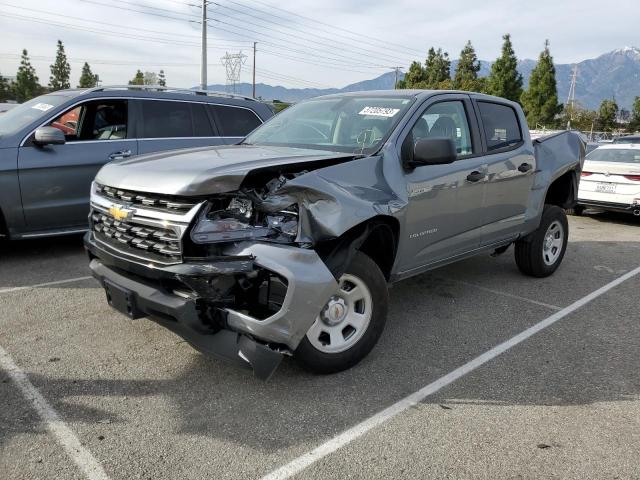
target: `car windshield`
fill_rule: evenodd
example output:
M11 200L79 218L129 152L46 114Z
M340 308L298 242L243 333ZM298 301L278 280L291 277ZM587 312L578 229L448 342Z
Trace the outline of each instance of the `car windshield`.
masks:
M59 95L44 95L31 100L15 107L0 116L0 136L4 136L14 134L34 121L45 116L47 112L67 101L70 97Z
M392 96L353 97L347 96L315 99L303 102L288 108L250 134L243 143L257 145L292 146L290 147L317 149L362 154L370 154L378 150L382 143L386 139L413 101L413 96Z
M630 149L620 148L612 149L598 148L587 155L586 160L606 162L627 163L636 164L640 163L640 149Z

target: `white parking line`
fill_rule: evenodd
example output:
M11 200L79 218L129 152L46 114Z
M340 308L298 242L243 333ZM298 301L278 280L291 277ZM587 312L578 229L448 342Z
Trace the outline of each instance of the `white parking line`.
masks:
M89 450L82 446L81 442L68 426L62 420L59 415L33 385L25 374L14 362L6 351L0 346L0 365L8 374L21 391L25 398L30 401L50 432L54 435L69 456L89 480L109 480L102 467Z
M525 297L501 291L488 288L483 286L452 278L445 278L448 280L467 286L488 292L498 295L530 303L548 308L557 311L562 310L562 307L542 302Z
M93 278L92 276L85 276L83 277L78 277L70 279L49 282L32 285L27 286L13 287L8 288L0 289L0 294L32 289L41 287L45 287L58 285L67 283L71 283L86 280Z
M316 462L355 440L374 428L389 420L433 394L476 369L544 329L548 327L627 280L640 274L640 266L589 294L508 340L502 343L412 394L315 448L265 476L261 480L285 480L299 473Z

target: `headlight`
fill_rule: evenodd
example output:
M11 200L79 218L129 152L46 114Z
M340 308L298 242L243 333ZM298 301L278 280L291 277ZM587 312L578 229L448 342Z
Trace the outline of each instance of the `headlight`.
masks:
M220 202L213 202L203 211L191 234L192 241L199 244L237 241L255 239L262 239L285 243L289 243L295 240L298 232L298 205L293 205L282 211L268 214L256 210L251 200L243 198L235 197L222 202L227 203L225 208L216 208L215 203L220 207Z

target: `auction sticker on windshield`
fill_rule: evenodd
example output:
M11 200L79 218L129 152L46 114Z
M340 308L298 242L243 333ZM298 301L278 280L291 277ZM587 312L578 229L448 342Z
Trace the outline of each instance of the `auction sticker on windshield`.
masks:
M391 117L395 116L401 109L388 108L382 107L368 107L370 106L363 108L364 109L358 113L361 115L370 116Z
M54 108L54 106L49 104L43 103L38 103L34 105L31 108L43 111L44 112L45 112L53 108Z

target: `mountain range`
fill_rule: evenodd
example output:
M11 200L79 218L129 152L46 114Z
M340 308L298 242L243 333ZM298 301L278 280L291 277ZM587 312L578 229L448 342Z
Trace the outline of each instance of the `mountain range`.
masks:
M583 106L590 109L597 109L602 100L615 98L620 108L631 109L635 96L640 96L640 49L635 47L624 47L575 64L556 64L556 76L558 87L559 102L565 103L568 97L571 82L572 70L577 64L576 100ZM367 90L382 90L394 88L395 72L388 72L375 78L351 84L343 88L303 88L289 88L261 83L256 84L256 95L266 100L278 100L286 102L295 102L320 95ZM518 69L523 76L526 86L531 72L536 64L535 60L526 59L519 61ZM248 83L240 83L236 85L236 93L251 96L252 85ZM480 75L485 76L489 74L492 62L481 61ZM226 85L208 85L211 90L225 91ZM458 61L453 60L452 65L452 74Z

